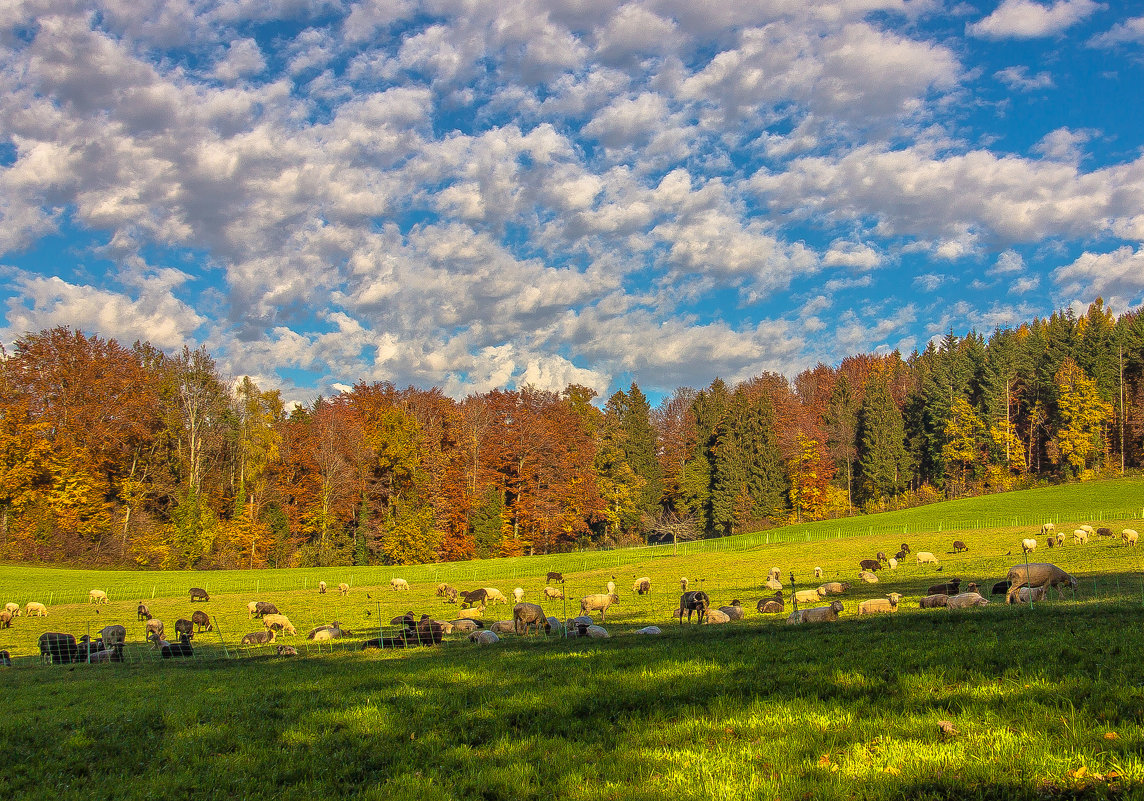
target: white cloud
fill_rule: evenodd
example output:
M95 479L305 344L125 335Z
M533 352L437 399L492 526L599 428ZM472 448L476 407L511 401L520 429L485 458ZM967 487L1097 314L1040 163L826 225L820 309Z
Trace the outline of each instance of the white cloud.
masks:
M1065 299L1086 305L1098 296L1103 298L1107 307L1119 314L1144 302L1144 249L1133 250L1130 246L1125 246L1108 253L1084 253L1072 263L1056 269L1051 276Z
M1075 164L1079 163L1084 155L1080 148L1092 138L1092 132L1084 130L1071 130L1067 128L1059 128L1047 134L1034 146L1033 150L1049 159L1066 163Z
M935 273L927 273L916 276L913 281L913 286L927 292L933 292L942 286L948 280L948 276Z
M1017 252L1013 250L1006 250L999 255L995 264L986 273L992 276L999 275L1010 275L1022 273L1026 270L1026 265L1022 256Z
M1040 287L1040 275L1031 275L1018 278L1011 283L1008 289L1008 294L1025 294Z
M822 261L823 265L829 267L839 266L852 268L856 270L872 270L882 265L882 257L877 250L866 244L840 240L833 241L828 250L824 255Z
M1128 19L1115 25L1107 31L1092 38L1089 42L1089 46L1104 48L1112 48L1121 44L1134 43L1144 43L1144 16Z
M1094 0L1057 0L1048 6L1029 0L1003 0L999 7L983 19L967 26L967 33L984 38L1032 38L1055 35L1086 18L1103 6Z
M1032 92L1040 90L1053 88L1055 84L1051 75L1047 72L1040 72L1030 76L1027 67L1020 65L1006 68L997 72L994 76L1013 91Z
M252 39L240 39L230 43L225 55L216 65L213 72L218 79L227 82L231 82L256 75L265 69L266 63L258 44Z

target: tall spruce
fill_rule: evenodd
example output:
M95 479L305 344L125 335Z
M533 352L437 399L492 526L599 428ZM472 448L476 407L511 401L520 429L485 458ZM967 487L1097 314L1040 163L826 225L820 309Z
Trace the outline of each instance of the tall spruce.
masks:
M626 460L631 469L644 482L639 494L637 504L639 514L656 515L664 490L664 477L658 457L658 444L655 430L650 421L651 408L647 398L633 381L627 394L618 391L613 397L617 400L619 421L625 435L622 445Z
M853 501L853 477L854 465L857 454L858 410L854 389L845 373L840 373L834 387L824 415L824 423L827 434L827 443L831 457L836 465L836 475L844 481L847 494L848 511L852 511Z
M902 492L908 484L910 460L905 444L906 434L902 414L894 402L882 371L873 371L867 381L865 397L859 412L859 440L861 444L859 456L860 484L864 500L877 502L888 496L892 497Z

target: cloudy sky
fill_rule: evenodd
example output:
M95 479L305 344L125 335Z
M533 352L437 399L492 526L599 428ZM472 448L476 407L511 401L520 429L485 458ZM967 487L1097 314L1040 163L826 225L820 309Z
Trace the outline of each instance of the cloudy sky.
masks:
M171 350L206 345L227 377L248 375L296 400L368 380L441 387L452 396L529 383L558 390L575 381L605 394L634 380L651 395L774 371L788 374L856 352L917 348L948 330L985 332L1102 296L1117 314L1144 302L1144 19L1141 6L1119 0L634 0L104 0L7 0L0 10L0 342L58 324Z

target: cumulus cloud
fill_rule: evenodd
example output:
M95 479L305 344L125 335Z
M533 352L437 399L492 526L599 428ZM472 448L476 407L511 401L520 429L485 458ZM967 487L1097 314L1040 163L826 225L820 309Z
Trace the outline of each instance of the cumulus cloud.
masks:
M1069 302L1076 301L1086 306L1096 296L1103 297L1106 306L1118 313L1140 305L1144 300L1144 249L1125 246L1108 253L1084 253L1071 264L1060 267L1053 272L1052 277L1063 297Z
M1047 6L1032 0L1005 0L988 16L966 27L970 34L985 38L1001 39L1006 38L1033 38L1054 35L1085 19L1102 7L1100 3L1090 0L1058 0Z
M1021 65L1006 68L997 72L994 76L1013 91L1030 92L1051 88L1055 85L1052 76L1047 72L1041 72L1030 75L1027 67Z
M1112 48L1124 44L1135 44L1144 43L1144 16L1128 19L1115 25L1110 29L1092 38L1089 42L1089 46L1101 48Z

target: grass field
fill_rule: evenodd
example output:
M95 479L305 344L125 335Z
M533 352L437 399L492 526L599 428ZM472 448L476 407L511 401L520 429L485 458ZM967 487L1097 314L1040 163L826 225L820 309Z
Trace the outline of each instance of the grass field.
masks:
M1004 515L1053 519L1067 531L1079 523L1141 529L1140 518L1122 513L1144 505L1144 480L1084 484L963 502L862 519L846 535L753 545L749 534L675 554L661 548L457 565L262 573L149 574L0 567L0 602L54 599L47 619L20 618L0 635L0 646L17 656L0 718L0 753L36 757L9 760L0 775L0 797L265 797L286 792L369 798L479 799L738 798L1084 798L1144 796L1144 659L1144 555L1109 539L1034 554L1079 576L1077 596L1027 607L992 606L960 612L916 608L929 584L955 576L989 585L1021 560L1019 542L1040 524L1004 525ZM614 574L622 602L608 611L609 641L509 638L495 647L479 647L457 637L429 650L361 652L355 643L407 609L448 620L456 610L434 596L436 580L471 586L523 587L535 601L549 568L565 572L569 598L600 591ZM853 581L840 622L795 628L753 612L763 577L772 564L809 589L817 565L826 579ZM234 646L243 633L259 627L247 618L248 600L273 600L301 631L336 618L360 635L336 648L299 645L302 656L286 660ZM81 634L112 622L129 626L129 662L121 665L39 667L34 640L44 629ZM199 659L183 663L152 661L133 615L139 599L168 624L204 607L222 631L197 637ZM737 597L750 609L745 622L683 629L670 620L684 574L722 605ZM943 570L905 563L872 586L856 583L857 561L903 543L938 554ZM857 618L857 602L893 591L906 595L899 614ZM347 598L313 589L320 578L332 586L353 578ZM212 601L192 607L185 592L191 585L209 587ZM81 603L93 586L107 590L113 602L97 607ZM651 596L632 595L631 580L646 574L653 580ZM386 586L394 574L407 578L414 589L398 596ZM657 638L632 633L650 622L665 628ZM950 526L961 515L981 518L982 526ZM488 609L487 621L512 616L500 606ZM950 553L954 538L969 544L968 553ZM548 602L545 610L565 617L561 602ZM945 719L957 733L943 736L937 724ZM1119 510L1121 517L1095 516L1100 509Z

